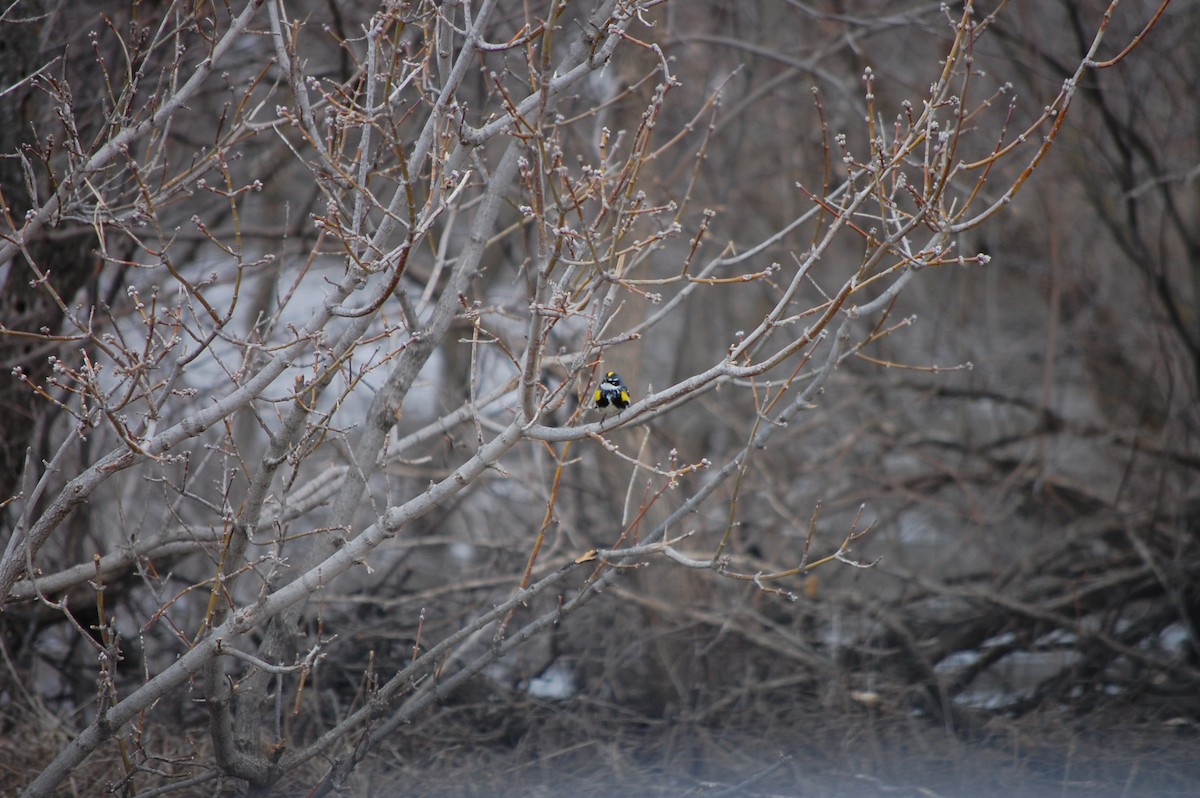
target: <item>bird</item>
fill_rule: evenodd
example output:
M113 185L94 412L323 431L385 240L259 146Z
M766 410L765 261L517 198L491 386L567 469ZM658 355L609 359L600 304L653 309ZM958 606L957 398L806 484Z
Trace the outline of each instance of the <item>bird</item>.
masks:
M615 415L629 407L631 403L630 393L619 375L613 371L608 371L594 393L593 402L594 409L605 416Z

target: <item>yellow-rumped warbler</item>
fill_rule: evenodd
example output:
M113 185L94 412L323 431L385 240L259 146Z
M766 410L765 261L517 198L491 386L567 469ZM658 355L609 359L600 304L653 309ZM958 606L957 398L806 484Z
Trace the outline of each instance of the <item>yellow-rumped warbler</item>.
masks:
M628 390L617 372L609 371L594 393L593 404L595 410L606 416L619 413L631 405L631 398Z

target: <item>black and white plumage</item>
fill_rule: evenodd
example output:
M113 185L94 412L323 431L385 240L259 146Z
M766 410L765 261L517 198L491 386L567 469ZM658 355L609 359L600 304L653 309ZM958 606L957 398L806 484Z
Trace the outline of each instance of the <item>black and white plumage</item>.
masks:
M604 415L616 415L631 405L631 398L628 390L617 372L609 371L594 393L593 402L594 409Z

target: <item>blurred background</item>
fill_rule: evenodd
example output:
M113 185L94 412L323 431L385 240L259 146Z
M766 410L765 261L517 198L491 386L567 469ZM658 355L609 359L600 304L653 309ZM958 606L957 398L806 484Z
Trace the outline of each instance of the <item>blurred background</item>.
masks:
M690 550L710 555L725 535L734 571L772 574L834 552L850 530L867 530L843 561L761 587L653 559L634 567L576 615L496 664L408 726L361 768L355 794L500 795L625 794L989 794L980 779L1011 795L1192 795L1200 783L1195 754L1200 707L1200 317L1200 7L1175 1L1136 51L1113 67L1088 71L1049 154L1009 206L953 243L965 258L984 252L991 262L926 268L894 301L887 323L898 327L843 362L813 402L677 530ZM814 225L793 225L823 188L845 177L833 137L865 154L866 71L882 136L939 76L960 4L836 0L692 1L657 5L632 35L660 46L676 79L656 114L656 145L680 138L640 166L639 184L655 202L680 202L682 235L666 241L641 268L644 279L677 276L708 208L714 211L698 261L772 241L744 271L791 264L813 244ZM553 454L535 445L504 461L517 480L489 474L379 551L366 570L329 588L302 633L338 635L285 732L303 740L421 646L452 632L519 581L550 495L556 511L541 563L548 568L614 542L640 508L633 537L659 523L689 495L664 492L591 439L578 442L552 493ZM175 524L205 544L107 582L105 600L129 639L171 632L148 622L168 602L180 636L197 630L209 591L188 592L211 572L222 506L238 506L249 464L269 445L263 423L243 412L197 443L190 463L132 477L72 514L40 556L47 574ZM246 138L228 167L238 183L263 182L235 210L242 254L276 257L245 271L237 340L220 339L186 379L201 396L253 365L255 324L282 293L303 286L276 325L300 324L345 269L343 252L319 246L311 219L324 213L330 189L273 134ZM22 783L95 711L96 655L80 638L98 621L94 592L82 583L74 618L27 600L2 614L4 768ZM974 5L989 28L974 46L974 97L991 97L958 158L976 160L1021 133L1051 104L1089 46L1106 4L1087 0L1015 0ZM476 370L479 394L504 383L509 363L495 348L472 360L470 319L461 319L419 375L356 517L365 527L390 503L419 492L460 465L477 432L469 420L406 449L401 443L463 403ZM771 278L700 288L662 324L605 350L601 370L619 370L636 399L705 370L777 301ZM76 213L30 247L68 305L104 309L116 330L152 292L174 290L151 256L154 236L98 242L93 225ZM102 93L89 79L85 32L145 23L157 4L47 4L4 23L5 87L56 48L82 48L46 73L72 79L75 123L101 136ZM647 462L727 462L749 440L759 415L754 384L728 382L609 440ZM70 426L12 373L44 381L52 352L76 363L79 347L1 334L0 496L29 488L29 464L50 462ZM660 63L649 48L625 47L559 105L567 152L593 153L602 130L631 137L655 99ZM313 489L354 465L348 443L384 377L371 369L400 346L398 311L385 312L378 334L320 406L328 421L293 476ZM155 214L180 270L200 282L212 271L214 305L234 295L214 243L234 225L225 196L200 190L175 193ZM512 344L522 337L531 247L515 189L471 296L484 303L487 329ZM293 3L311 73L342 80L353 67L343 45L375 9L337 2ZM63 310L11 263L0 275L4 331L62 328ZM204 709L184 697L157 707L158 755L176 765L206 752ZM217 136L238 95L216 82L162 138L177 153L201 152ZM1 100L0 149L36 161L27 132L65 107L26 86ZM863 240L846 237L820 261L797 303L818 306L862 257ZM1154 15L1158 2L1129 0L1113 15L1101 59L1114 57ZM637 326L660 307L651 296L626 290L608 335ZM0 180L9 207L30 207L29 166L6 156ZM414 255L403 285L415 297L438 286L436 246ZM1000 193L1028 166L1031 152L999 163L982 191ZM128 685L169 660L169 648L129 654ZM228 69L231 83L265 68L251 45ZM465 82L466 108L485 108L491 88L481 73ZM100 430L68 458L85 464L114 443ZM209 504L182 501L162 481L188 480ZM510 37L528 11L511 2L503 32ZM578 346L579 328L563 325L561 347ZM559 596L537 596L530 611L551 609ZM451 248L466 230L442 220ZM287 401L284 383L258 409ZM115 749L88 762L114 769Z

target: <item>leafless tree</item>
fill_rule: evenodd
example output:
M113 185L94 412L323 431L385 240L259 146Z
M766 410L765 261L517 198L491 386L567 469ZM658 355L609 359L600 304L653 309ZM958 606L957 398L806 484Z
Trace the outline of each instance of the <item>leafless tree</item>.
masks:
M359 763L397 731L471 683L523 684L555 660L547 645L609 596L628 606L716 626L721 616L676 600L679 586L629 587L646 566L660 582L699 578L780 603L821 593L814 569L856 575L876 561L861 549L890 519L861 505L868 491L830 488L810 497L799 466L774 450L805 446L833 471L852 431L805 421L825 402L857 402L856 375L903 371L936 378L970 368L968 361L913 366L889 346L914 323L904 299L989 262L980 241L1046 163L1085 82L1129 61L1168 6L1074 16L1082 54L1052 49L1055 90L1035 107L1017 101L1008 76L979 68L1010 13L965 3L852 16L793 2L750 11L652 0L387 2L371 12L340 3L113 4L102 11L24 0L5 10L3 220L0 241L4 523L7 535L0 572L9 696L50 725L65 711L84 718L24 792L44 796L105 745L119 752L119 789L167 792L230 779L263 796L302 771L317 796L343 788ZM940 582L899 562L874 571L939 599L986 600L997 618L923 646L922 615L888 620L886 638L910 649L919 676L944 687L933 664L993 639L1011 612L1058 620L1064 605L1001 596L990 586ZM861 57L862 41L918 30L934 45L904 77L877 64L918 57L908 48ZM788 110L771 136L738 134L748 106L785 89ZM634 402L614 417L591 414L592 394L608 370L624 373ZM208 729L202 756L177 754L151 742L163 723ZM801 57L769 37L799 20L840 33ZM812 669L832 669L840 658L763 632L756 642ZM1127 659L1152 658L1102 628L1090 638ZM758 195L724 194L734 176L764 187ZM764 147L757 177L732 152ZM776 529L759 540L748 529L766 517ZM1181 325L1180 301L1163 303Z

